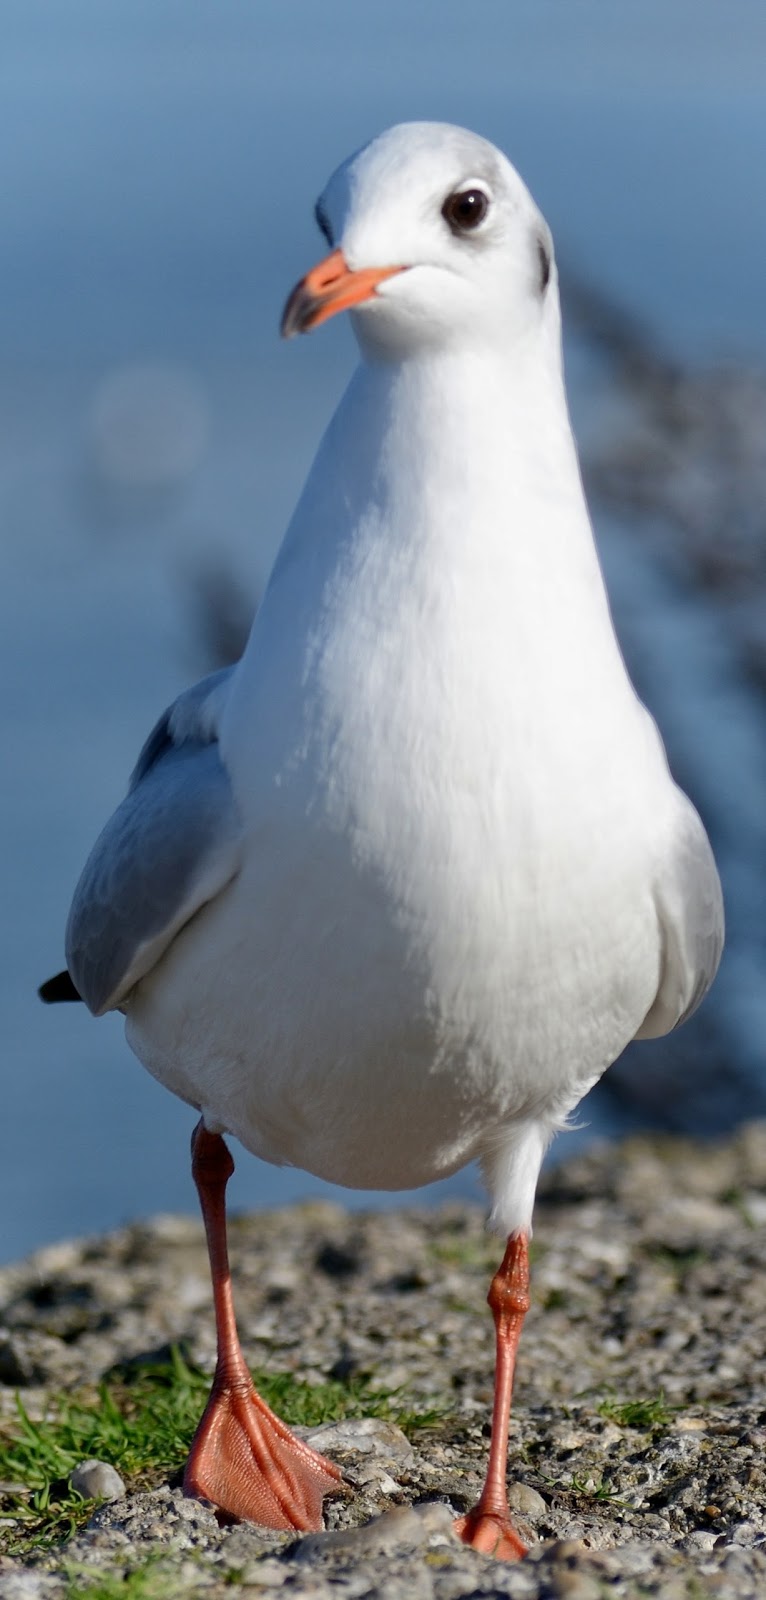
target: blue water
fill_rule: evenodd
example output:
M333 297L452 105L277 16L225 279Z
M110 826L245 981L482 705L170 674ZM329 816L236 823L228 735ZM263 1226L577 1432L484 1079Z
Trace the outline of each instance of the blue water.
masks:
M425 116L464 122L496 140L514 157L554 228L561 260L645 316L683 360L766 359L763 295L766 211L757 197L766 138L766 12L759 0L723 8L713 0L646 1L608 9L601 0L402 4L253 0L72 0L57 8L38 0L5 0L0 60L2 239L0 243L0 521L3 555L0 631L4 765L1 803L3 1108L0 1130L0 1259L70 1232L94 1231L133 1215L194 1204L185 1151L192 1118L140 1070L127 1051L118 1018L95 1024L76 1006L47 1012L34 999L37 982L60 964L63 924L73 883L157 710L206 665L193 622L193 575L214 557L235 568L254 593L263 580L317 440L352 363L351 339L340 321L314 338L280 346L276 326L286 291L322 250L312 222L313 199L337 161L390 121ZM714 613L682 603L615 527L604 530L617 608L636 647L652 657L655 615L667 644L656 697L684 731L689 766L727 808L715 772L733 759L750 762L756 731L745 732L746 757L730 756L733 725L756 715L740 697L718 760L706 708L720 707L727 649ZM102 423L116 376L145 362L170 368L192 417L187 465L128 493L105 468ZM243 1155L232 1190L236 1204L277 1203L321 1188L302 1174L270 1169ZM760 1024L756 982L738 966L729 1000L751 1042ZM587 372L570 351L575 422L585 432L593 414ZM473 1193L471 1174L454 1182Z

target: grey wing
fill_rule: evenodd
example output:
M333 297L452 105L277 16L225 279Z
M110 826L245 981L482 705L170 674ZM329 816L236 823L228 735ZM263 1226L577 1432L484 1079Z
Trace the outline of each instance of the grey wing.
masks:
M129 792L133 791L160 759L172 748L189 744L204 745L217 742L219 723L235 667L226 667L207 676L182 693L160 717L145 741L129 780Z
M656 1000L636 1036L640 1039L657 1037L670 1031L690 1016L705 996L716 974L724 944L724 912L721 886L711 847L704 828L691 803L682 795L683 807L673 849L658 882L655 898L662 941L662 956L660 978Z
M97 840L76 888L66 930L66 959L73 981L92 1013L99 1015L120 1005L134 985L153 967L186 922L236 875L240 859L240 826L228 775L219 753L216 730L231 676L230 670L212 675L180 697L158 722L144 746L130 781L130 791Z

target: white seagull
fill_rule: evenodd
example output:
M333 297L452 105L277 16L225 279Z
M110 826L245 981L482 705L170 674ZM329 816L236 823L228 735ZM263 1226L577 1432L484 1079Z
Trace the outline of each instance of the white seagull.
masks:
M578 468L563 384L557 280L550 231L513 166L490 142L456 127L418 122L389 129L336 170L315 210L331 251L291 293L282 324L288 337L349 308L362 357L327 431L286 534L241 662L185 691L158 722L139 757L127 796L96 843L76 890L65 937L68 971L42 987L44 999L82 998L95 1015L122 1009L129 1043L148 1071L202 1114L193 1139L193 1169L207 1229L217 1322L219 1365L186 1471L186 1487L234 1515L278 1527L320 1528L323 1495L338 1489L339 1469L298 1441L255 1393L237 1338L226 1252L224 1185L233 1167L223 1132L268 1162L293 1164L340 1185L393 1190L427 1184L479 1159L491 1200L491 1222L508 1243L488 1296L496 1324L497 1361L490 1463L480 1502L455 1527L465 1541L509 1559L525 1553L509 1516L504 1482L515 1351L528 1301L528 1240L540 1163L553 1133L630 1040L665 1034L692 1012L714 979L724 936L721 892L711 849L697 813L670 776L659 734L628 678L613 629Z

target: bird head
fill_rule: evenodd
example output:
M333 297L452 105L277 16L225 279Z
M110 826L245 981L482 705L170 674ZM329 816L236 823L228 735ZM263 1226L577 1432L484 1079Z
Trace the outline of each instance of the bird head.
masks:
M331 250L296 286L286 304L281 326L284 337L312 330L338 312L349 309L363 353L380 358L398 358L424 346L449 346L466 339L512 342L537 327L553 307L557 319L556 275L550 231L514 167L490 142L461 128L438 123L413 123L394 126L341 165L331 177L317 203L315 216Z

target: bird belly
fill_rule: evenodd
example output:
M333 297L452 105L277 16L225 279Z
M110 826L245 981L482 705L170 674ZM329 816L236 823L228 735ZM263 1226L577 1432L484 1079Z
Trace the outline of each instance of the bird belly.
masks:
M498 885L498 868L476 876L472 892L456 872L431 873L431 899L407 896L380 863L360 861L347 834L305 825L293 831L277 829L250 851L240 877L184 929L153 973L138 985L127 1011L128 1042L152 1074L264 1160L298 1166L326 1179L352 1187L400 1189L419 1186L451 1172L497 1145L506 1129L538 1117L554 1127L633 1036L649 1006L656 986L656 929L648 899L626 914L632 886L604 880L602 906L590 871L587 899L557 884L555 894L543 890L539 915L511 916L514 884Z

